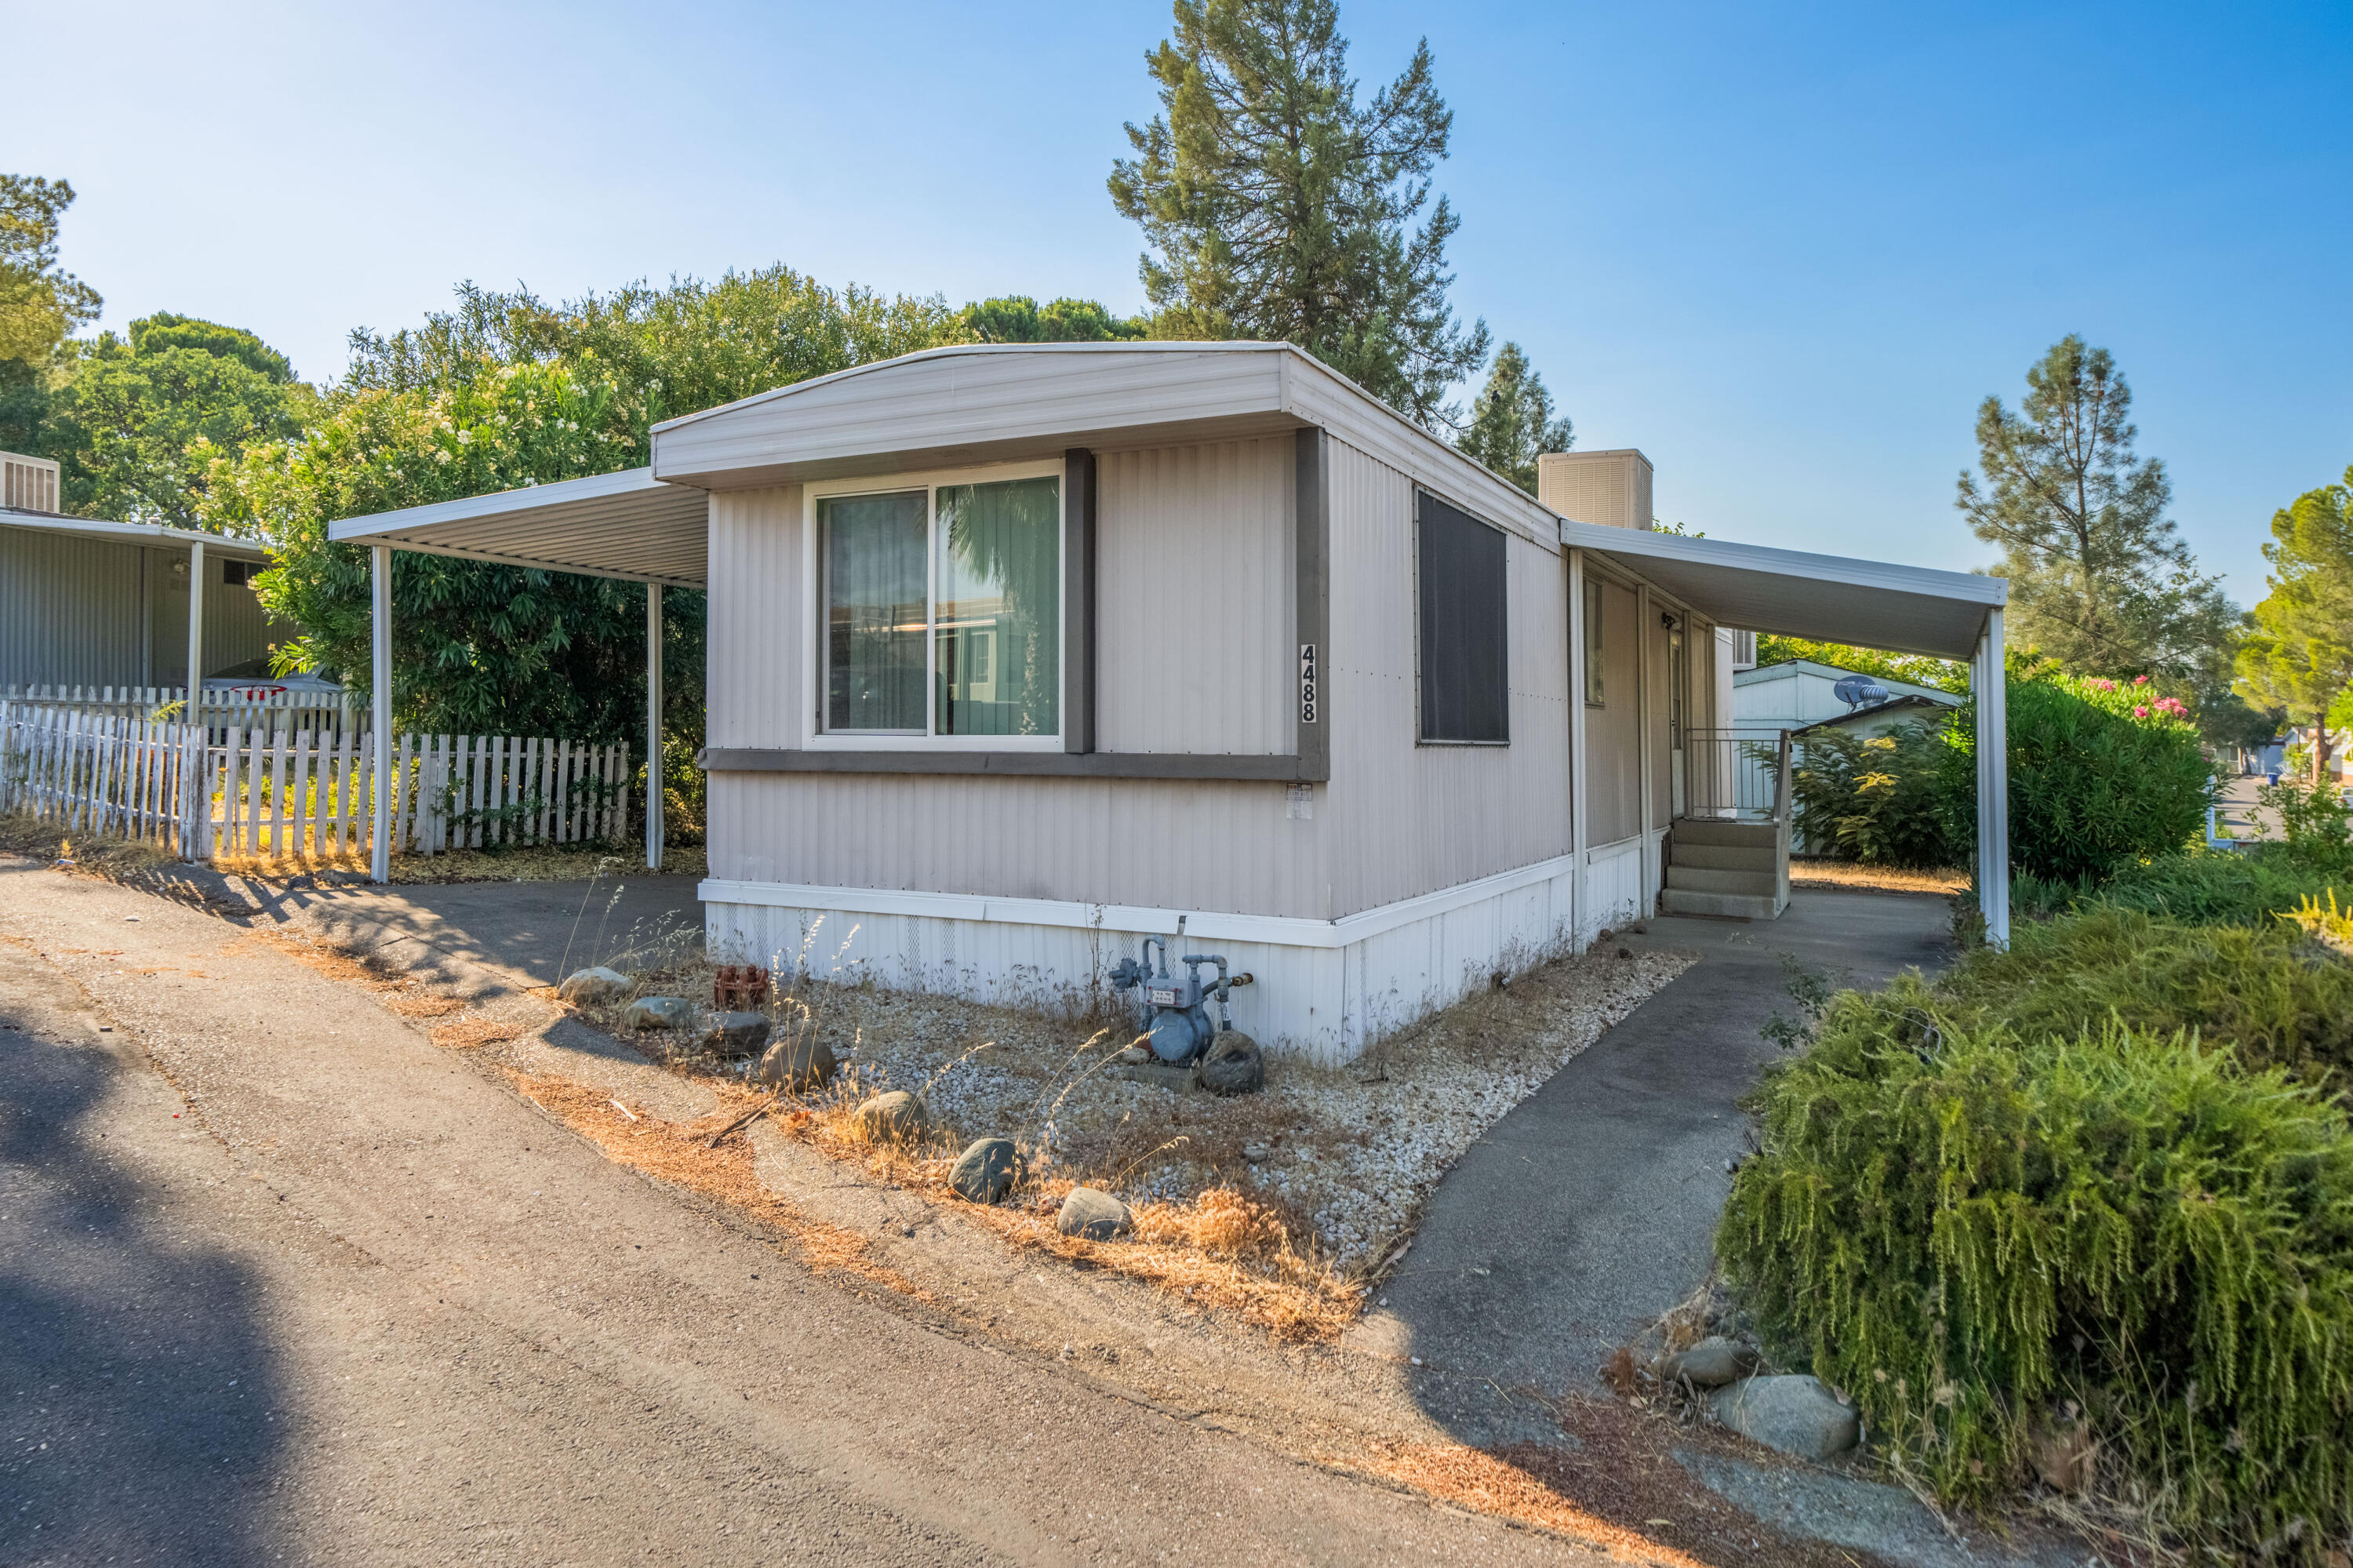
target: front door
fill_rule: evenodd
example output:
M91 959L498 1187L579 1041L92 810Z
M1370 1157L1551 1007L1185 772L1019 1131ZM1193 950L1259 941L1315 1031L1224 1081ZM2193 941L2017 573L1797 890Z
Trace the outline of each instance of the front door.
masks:
M1667 696L1671 804L1670 821L1680 820L1685 813L1685 704L1688 688L1685 624L1682 617L1671 618L1668 628Z

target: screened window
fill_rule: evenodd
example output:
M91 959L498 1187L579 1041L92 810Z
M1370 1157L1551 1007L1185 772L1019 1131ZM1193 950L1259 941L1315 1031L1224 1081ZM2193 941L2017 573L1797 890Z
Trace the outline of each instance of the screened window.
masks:
M1060 535L1059 480L1044 476L991 482L934 486L883 493L820 497L817 505L827 622L824 727L828 733L911 736L1052 737L1059 734Z
M1419 505L1419 609L1420 738L1428 742L1507 743L1509 710L1504 535L1433 496L1422 494Z

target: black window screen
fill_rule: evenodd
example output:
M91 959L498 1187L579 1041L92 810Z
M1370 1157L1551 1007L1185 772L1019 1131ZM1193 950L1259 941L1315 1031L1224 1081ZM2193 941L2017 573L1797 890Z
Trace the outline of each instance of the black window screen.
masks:
M1507 743L1509 709L1506 651L1505 535L1431 495L1421 494L1419 508L1419 535L1420 736L1426 741Z

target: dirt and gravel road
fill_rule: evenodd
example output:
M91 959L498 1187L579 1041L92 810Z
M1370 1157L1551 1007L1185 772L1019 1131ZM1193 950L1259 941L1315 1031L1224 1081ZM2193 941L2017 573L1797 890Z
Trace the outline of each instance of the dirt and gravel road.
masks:
M1577 1546L1280 1457L1260 1444L1119 1395L1069 1365L976 1333L957 1319L818 1279L753 1227L622 1170L359 988L328 978L214 912L0 858L0 1563L569 1563L1555 1560L1587 1556Z

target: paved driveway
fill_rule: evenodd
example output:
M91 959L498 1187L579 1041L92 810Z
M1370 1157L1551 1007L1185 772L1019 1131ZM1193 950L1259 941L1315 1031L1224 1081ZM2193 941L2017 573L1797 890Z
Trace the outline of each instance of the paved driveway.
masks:
M1930 970L1950 961L1947 901L1937 895L1802 888L1778 922L1655 917L1626 945L1696 950L1699 962L1618 1025L1489 1130L1440 1184L1405 1265L1386 1289L1395 1326L1430 1370L1427 1405L1461 1440L1473 1445L1530 1436L1528 1410L1504 1391L1523 1387L1551 1394L1595 1386L1605 1356L1703 1281L1710 1266L1713 1232L1729 1185L1725 1162L1742 1151L1748 1120L1736 1104L1777 1051L1758 1033L1776 1010L1788 1010L1783 955L1858 984L1878 984L1910 966Z

